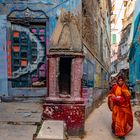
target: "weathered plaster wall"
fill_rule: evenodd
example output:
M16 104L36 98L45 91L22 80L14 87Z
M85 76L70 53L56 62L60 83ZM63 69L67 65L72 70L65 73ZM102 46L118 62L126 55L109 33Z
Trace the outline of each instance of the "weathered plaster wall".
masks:
M86 59L84 62L84 83L83 94L88 107L89 106L92 107L93 103L97 100L99 100L103 93L104 95L105 93L103 89L108 88L109 70L110 58L109 60L110 52L110 9L108 1L103 0L103 1L98 2L100 1L94 0L83 0L83 5L82 9L83 7L82 15L83 13L82 22L82 36L84 47L83 45L83 50L86 57ZM89 79L89 74L91 77L91 79Z
M109 6L107 1L103 1L100 3L97 1L90 0L86 0L84 1L83 2L83 33L82 35L85 46L86 47L93 53L91 54L97 58L94 59L98 59L101 66L101 67L107 71L109 71L109 67L110 61L109 62L110 46L110 25L110 16Z
M74 13L73 14L77 15L80 13L81 7L81 0L54 0L45 2L36 0L21 1L17 1L5 0L6 1L1 1L0 8L0 14L5 16L7 18L1 20L1 23L5 21L7 22L5 27L4 32L6 32L7 36L6 38L3 33L3 37L5 38L5 43L7 43L8 59L8 77L5 74L5 81L9 78L10 79L9 84L9 94L11 95L20 96L24 95L29 96L27 95L34 96L38 95L38 92L32 92L32 87L30 86L28 88L30 87L31 89L27 89L26 87L27 81L26 84L18 82L19 85L18 88L13 88L12 80L11 80L13 77L13 69L11 69L13 60L11 53L12 40L11 35L12 37L12 31L19 29L17 30L28 32L28 27L26 28L22 26L23 27L18 27L22 25L20 25L17 23L18 24L13 27L13 26L10 21L7 20L8 15L13 11L16 10L23 10L27 8L27 7L32 10L35 11L37 11L42 10L49 18L49 23L47 23L46 30L46 40L45 38L46 44L46 48L45 48L46 50L49 44L49 41L56 26L57 21L60 14L60 11L62 8L66 10L66 11L70 11ZM46 88L40 90L40 95L42 95L46 94ZM14 16L17 18L21 17L21 14L19 13ZM26 70L27 72L27 70L31 72L32 71L30 67L29 66ZM36 82L34 85L40 84L41 86L43 83ZM22 76L23 70L21 74L17 71L17 74L20 74L20 76ZM33 34L30 33L30 38L32 38ZM36 81L37 77L36 77L32 80L35 81ZM4 57L6 56L2 57L5 59L5 67L6 65L6 60ZM23 89L21 89L20 86L23 87L25 88ZM23 78L28 79L24 77L26 76L21 77ZM30 81L29 84L30 85Z
M64 120L66 124L68 134L71 135L83 135L84 131L85 119L85 106L80 104L54 104L56 105L51 104L47 104L45 105L44 103L44 107L43 118L44 120L48 119L57 120Z

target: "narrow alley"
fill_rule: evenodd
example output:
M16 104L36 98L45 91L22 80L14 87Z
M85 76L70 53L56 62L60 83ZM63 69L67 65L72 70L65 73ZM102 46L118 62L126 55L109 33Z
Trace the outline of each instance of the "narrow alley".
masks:
M37 103L27 103L29 104L21 103L1 103L0 106L0 111L2 112L2 110L6 110L6 111L2 113L0 113L0 140L17 140L18 137L18 140L32 140L33 133L34 134L35 134L37 126L36 124L40 122L41 116L41 108L39 104ZM102 103L98 108L94 109L85 122L85 135L80 138L78 136L68 137L68 140L119 140L118 138L114 136L111 132L111 113L107 105L107 98L105 98ZM134 116L134 127L132 131L126 136L126 140L139 140L140 136L140 125ZM132 107L133 111L134 112L140 107L136 105ZM17 115L15 117L14 113L15 114Z
M111 129L111 113L109 109L108 108L107 103L107 99L108 98L104 99L103 103L100 107L95 109L90 115L86 121L85 126L85 137L83 138L72 138L69 140L118 140L120 139L116 137L112 134ZM134 118L134 127L132 131L126 136L126 140L139 140L140 138L140 125L137 121L135 117ZM133 107L133 113L136 109L136 106Z
M140 0L0 0L0 140L91 140L140 140ZM112 135L112 131L117 137ZM133 123L133 115L134 117L134 126ZM111 131L111 123L113 124ZM108 105L107 102L107 95L108 97Z

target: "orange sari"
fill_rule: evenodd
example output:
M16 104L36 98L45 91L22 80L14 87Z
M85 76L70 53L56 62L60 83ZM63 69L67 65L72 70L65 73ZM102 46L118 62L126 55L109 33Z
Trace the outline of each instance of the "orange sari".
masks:
M130 94L127 88L124 83L121 87L117 84L115 85L114 85L109 93L108 98L108 104L109 108L112 112L112 129L115 135L118 136L124 136L132 130L133 126L133 118L131 106L130 101Z

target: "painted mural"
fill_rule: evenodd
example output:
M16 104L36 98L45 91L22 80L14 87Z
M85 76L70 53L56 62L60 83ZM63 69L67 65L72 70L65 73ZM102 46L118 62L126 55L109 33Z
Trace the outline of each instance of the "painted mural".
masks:
M0 61L0 66L4 68L0 70L0 94L7 95L16 95L14 96L23 95L42 95L46 94L47 90L47 79L46 75L47 67L47 52L50 40L57 23L58 18L60 14L61 9L65 9L66 11L70 11L78 17L81 12L81 0L39 0L41 1L35 0L24 1L18 0L14 1L10 0L2 0L0 3L0 31L1 35L0 37L2 41L0 43Z
M87 106L91 106L91 105L93 101L93 90L95 81L94 77L95 73L95 63L92 62L87 59L84 60L83 77L82 81L83 91L83 96L85 103Z
M93 88L94 86L94 76L95 64L94 64L90 61L86 59L84 61L84 66L83 81L83 87L84 87L91 88L89 87Z
M14 3L9 0L5 0L7 1L2 1L6 4L1 5L0 12L1 15L5 14L5 18L7 18L0 22L7 21L6 26L8 27L4 29L7 35L5 39L5 42L7 46L8 72L9 92L15 93L16 95L20 92L21 94L25 93L26 94L30 93L26 89L30 88L35 89L42 87L47 87L47 76L46 78L47 72L47 51L50 44L49 44L57 24L60 13L63 8L66 11L71 13L77 20L75 21L77 22L79 31L80 31L82 25L81 10L82 4L81 0L42 0L18 1ZM103 84L107 85L101 78L108 79L104 76L100 77L101 71L101 66L95 60L91 55L89 59L88 53L84 63L84 73L82 78L83 92L83 96L85 96L85 102L93 99L93 87L99 87ZM19 91L22 87L25 91ZM46 94L46 91L41 91L45 94ZM10 89L15 88L15 91ZM18 87L20 89L16 91Z
M5 27L5 32L7 32L7 45L8 57L7 55L8 63L8 77L10 84L12 88L27 87L46 87L47 79L46 75L47 67L47 49L49 45L49 42L57 23L58 18L60 14L61 9L65 9L66 11L70 11L74 14L80 13L81 7L81 0L51 0L42 1L44 0L39 1L35 0L25 1L20 1L20 0L15 2L6 0L7 1L2 1L3 3L0 10L0 14L6 14L5 16L7 21L7 30Z
M11 12L8 16L8 20L10 21L11 25L11 37L9 42L11 42L10 50L11 54L11 68L9 73L9 77L12 82L12 87L41 87L46 86L46 48L48 45L48 38L46 30L48 25L48 19L46 15L41 11L36 11L26 8L28 9L22 10L15 10ZM38 19L38 15L43 15L41 16Z

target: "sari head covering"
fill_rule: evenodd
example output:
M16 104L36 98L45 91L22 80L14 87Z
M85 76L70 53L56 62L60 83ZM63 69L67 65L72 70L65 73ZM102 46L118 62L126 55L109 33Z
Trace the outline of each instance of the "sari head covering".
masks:
M119 76L117 80L117 82L112 88L108 95L108 106L109 108L112 112L112 129L115 133L116 136L124 136L132 130L133 126L133 119L131 106L130 101L130 94L124 82L124 80L122 76ZM118 84L120 79L121 80L123 81L123 82L121 86Z
M118 82L121 78L124 82L124 79L122 75L121 75L119 76L118 76L117 80Z
M123 76L119 76L117 79L117 83L119 84L119 81L122 81L122 84L126 84L124 83L124 79Z

